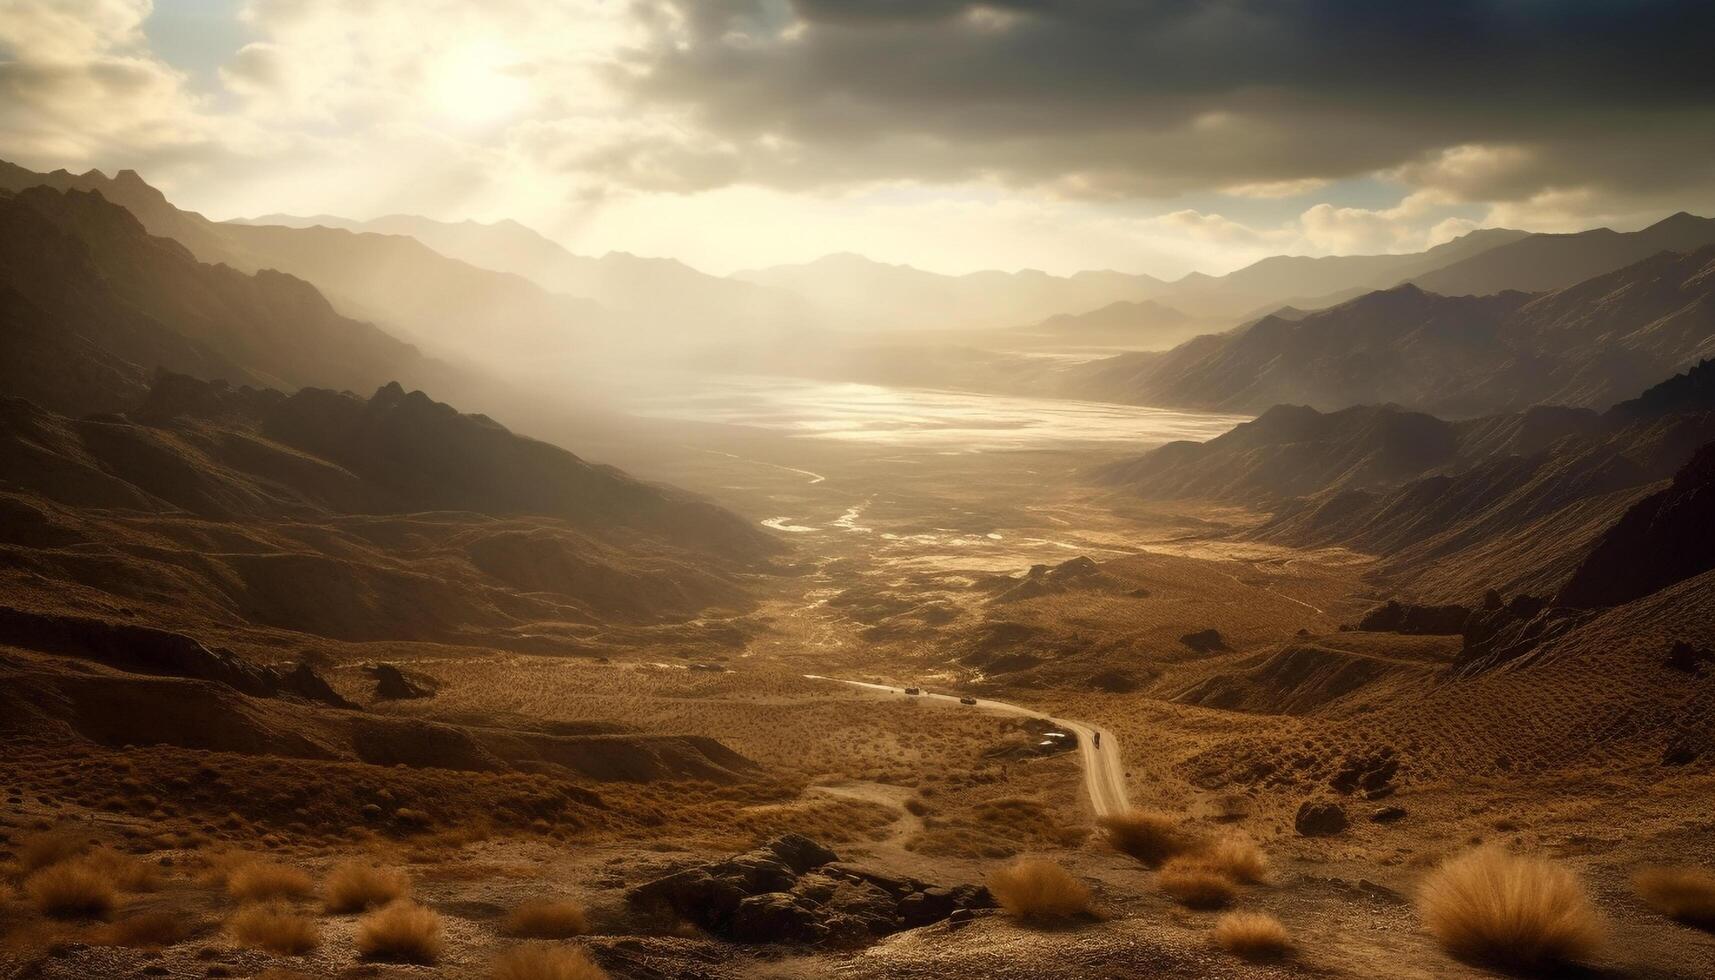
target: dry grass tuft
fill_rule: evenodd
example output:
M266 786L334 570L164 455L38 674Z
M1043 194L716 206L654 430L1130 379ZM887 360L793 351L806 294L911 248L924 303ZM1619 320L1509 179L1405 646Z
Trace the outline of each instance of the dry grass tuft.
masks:
M1158 871L1157 882L1161 890L1183 906L1195 909L1213 909L1226 907L1237 897L1238 889L1235 883L1223 870L1209 864L1202 857L1180 856L1169 861Z
M312 893L313 883L308 874L296 868L270 862L252 862L235 867L226 877L226 888L230 895L242 901L261 901L303 898Z
M573 947L525 946L508 951L495 961L491 975L494 980L607 980L609 975L591 960L583 950Z
M1150 811L1132 810L1124 814L1102 817L1097 821L1110 844L1117 850L1153 867L1196 848L1197 840L1184 831L1177 820L1165 814Z
M83 855L93 847L93 841L87 831L71 826L61 826L55 828L26 835L19 839L16 858L21 870L28 874Z
M1638 873L1633 880L1635 891L1652 909L1679 922L1702 929L1715 931L1715 873L1700 869L1686 868L1653 868Z
M1067 918L1089 913L1091 898L1089 889L1057 864L1043 859L1023 859L989 875L988 887L1001 907L1016 917L1026 919L1044 919Z
M433 964L439 959L444 945L440 916L432 910L409 901L398 901L369 914L358 921L357 946L363 956L374 959L384 959L423 964Z
M1282 959L1291 953L1292 945L1287 929L1274 916L1261 913L1235 912L1222 915L1214 926L1213 939L1221 948L1247 961L1265 961Z
M111 879L98 868L79 860L55 863L35 872L24 881L24 890L38 911L54 918L104 917L113 911L118 902L118 891Z
M252 905L241 909L228 920L228 927L235 939L243 945L282 955L302 955L315 949L319 944L319 926L315 920L280 906L264 905Z
M1266 881L1268 873L1268 860L1255 842L1246 837L1235 835L1230 835L1221 838L1196 855L1201 862L1236 882L1244 884L1259 884Z
M568 899L554 899L528 902L515 909L508 917L504 925L504 931L507 935L524 938L549 939L562 939L583 934L588 931L588 920L584 908L578 902Z
M174 945L190 937L192 929L185 916L164 911L151 911L123 918L104 927L94 936L93 941L100 945L158 949Z
M161 884L161 876L158 868L135 857L103 846L90 852L80 860L108 877L118 890L126 892L148 892L157 890Z
M221 849L198 852L203 866L201 871L197 873L196 879L199 883L210 887L225 888L231 875L241 867L261 860L256 854L236 849Z
M403 872L356 860L340 862L332 868L323 884L323 902L327 911L338 914L360 912L382 906L408 895L411 890L410 880Z
M1426 926L1445 949L1458 958L1513 968L1537 970L1589 959L1603 945L1605 929L1580 882L1570 871L1541 859L1517 856L1495 847L1484 847L1447 860L1426 879L1419 894L1419 907Z

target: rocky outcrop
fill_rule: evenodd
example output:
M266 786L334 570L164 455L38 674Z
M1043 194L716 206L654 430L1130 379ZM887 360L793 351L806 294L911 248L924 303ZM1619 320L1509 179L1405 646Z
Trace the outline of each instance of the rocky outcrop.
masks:
M1386 632L1415 635L1460 635L1471 615L1471 609L1461 605L1419 605L1390 601L1383 605L1372 609L1363 616L1357 625L1358 630L1368 632Z
M1589 620L1594 614L1551 604L1538 597L1519 595L1503 605L1481 609L1471 615L1463 632L1463 647L1452 668L1454 673L1463 676L1475 675L1502 665L1520 661L1547 641L1560 636Z
M1003 591L991 599L991 603L1004 604L1077 590L1116 589L1120 582L1102 571L1095 561L1086 556L1080 556L1054 566L1039 564L1031 566L1023 580L1014 585L1005 586L1014 580L1002 579Z
M413 674L409 675L392 664L377 664L366 668L366 672L376 680L375 698L382 700L394 700L417 699L431 697L436 693L436 687L432 680Z
M292 696L338 707L355 707L338 695L307 663L286 669L247 662L227 649L210 649L192 637L162 629L67 615L50 614L0 607L0 643L61 655L90 660L131 673L212 681L254 697Z
M789 834L773 840L754 851L686 869L640 885L627 894L628 905L641 912L669 913L729 940L748 943L859 945L892 933L938 922L959 914L994 907L986 888L975 885L941 887L840 862L836 853L801 835Z
M1211 628L1187 634L1180 638L1181 643L1199 653L1214 653L1231 651L1231 649L1220 632Z
M1555 599L1558 604L1585 609L1618 605L1715 568L1715 442L1703 447L1675 476L1671 485L1635 504L1624 516L1604 533Z

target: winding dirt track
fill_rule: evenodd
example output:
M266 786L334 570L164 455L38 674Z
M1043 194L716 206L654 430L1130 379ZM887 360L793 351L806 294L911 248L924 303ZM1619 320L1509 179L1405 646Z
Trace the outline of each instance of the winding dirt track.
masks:
M1129 809L1128 799L1117 739L1111 732L1087 723L1057 718L1009 703L977 698L976 705L961 705L958 696L925 692L917 695L906 695L901 687L815 675L805 675L807 679L823 680L924 701L934 701L974 710L1045 720L1076 735L1080 762L1084 770L1086 786L1095 815L1099 817L1122 813ZM1095 742L1100 735L1100 748Z

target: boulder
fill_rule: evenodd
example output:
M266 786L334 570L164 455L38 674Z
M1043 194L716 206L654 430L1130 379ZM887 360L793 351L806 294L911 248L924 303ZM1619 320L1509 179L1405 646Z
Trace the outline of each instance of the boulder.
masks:
M1670 650L1667 659L1668 666L1675 670L1701 676L1705 665L1715 664L1715 651L1708 647L1696 647L1684 641L1677 641Z
M923 891L911 893L899 902L898 911L906 926L913 928L939 921L950 915L956 907L952 892L945 888L933 887Z
M840 860L835 852L802 835L790 833L771 840L763 848L783 864L800 874Z
M842 882L837 882L821 903L831 916L840 916L844 921L838 925L830 921L830 928L837 932L858 931L875 936L891 934L902 926L897 900L886 892L867 882Z
M751 943L789 943L812 944L820 941L828 935L830 928L819 919L816 906L806 900L784 892L769 892L744 898L732 915L727 932L732 940Z
M1349 822L1343 807L1338 803L1323 801L1305 801L1296 812L1294 828L1302 836L1333 836L1347 828Z
M1404 818L1408 812L1402 807L1393 805L1376 808L1371 812L1370 818L1373 822L1386 823L1397 821Z
M1184 645L1197 652L1202 653L1227 652L1231 649L1226 642L1223 636L1215 629L1211 628L1183 635L1180 640Z
M368 667L367 671L376 681L375 698L383 700L418 699L432 696L435 692L433 686L409 677L395 666L388 664L378 664Z
M993 908L995 903L986 888L972 884L941 887L840 862L832 851L801 835L784 835L750 852L675 872L637 886L627 894L627 903L641 912L666 910L714 934L737 942L815 944L835 946L860 945L904 929L940 922L958 911Z

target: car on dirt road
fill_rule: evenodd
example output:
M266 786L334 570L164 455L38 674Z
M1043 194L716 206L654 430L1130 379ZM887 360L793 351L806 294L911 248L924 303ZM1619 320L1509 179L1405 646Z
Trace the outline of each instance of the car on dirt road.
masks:
M904 689L904 693L913 696L921 695L921 689L917 687L908 687Z
M964 696L959 699L960 703L966 705L975 705L978 703L976 698L968 696Z

